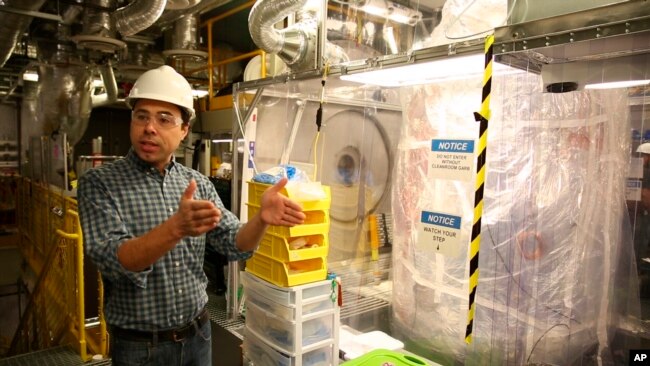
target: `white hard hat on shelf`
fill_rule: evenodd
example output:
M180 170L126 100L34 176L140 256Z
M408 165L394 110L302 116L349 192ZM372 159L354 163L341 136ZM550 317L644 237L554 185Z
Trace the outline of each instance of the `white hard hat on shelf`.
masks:
M647 142L640 145L639 146L636 151L638 153L650 154L650 142Z
M133 108L137 99L149 99L167 102L174 104L186 110L189 115L189 120L192 120L195 116L194 104L191 86L184 77L171 67L166 64L157 68L146 71L137 79L125 101L130 108Z

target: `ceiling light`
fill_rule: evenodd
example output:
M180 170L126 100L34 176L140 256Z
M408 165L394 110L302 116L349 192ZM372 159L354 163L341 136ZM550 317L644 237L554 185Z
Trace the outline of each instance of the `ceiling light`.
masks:
M618 57L609 59L578 61L563 63L543 65L541 72L544 88L549 84L567 82L573 82L577 84L577 90L588 89L600 89L623 88L650 84L650 75L648 71L650 66L650 57L647 55L631 55Z
M35 71L25 71L23 74L23 80L28 81L37 82L39 79L38 73Z
M231 139L212 139L212 142L215 143L231 143L234 141ZM241 142L245 141L243 140L245 139L239 139L236 141Z
M590 84L586 85L584 89L605 89L622 88L626 88L639 86L650 85L650 80L627 80L629 81L624 81L610 82Z
M484 54L477 54L467 56L451 57L423 63L411 64L404 66L381 69L358 73L342 75L340 79L371 85L377 85L387 87L397 87L465 79L475 76L484 74ZM505 65L493 62L493 71L512 72L518 72L518 70L509 67Z
M193 89L192 92L193 97L197 98L201 98L206 96L207 94L208 96L208 91L206 90L197 89Z

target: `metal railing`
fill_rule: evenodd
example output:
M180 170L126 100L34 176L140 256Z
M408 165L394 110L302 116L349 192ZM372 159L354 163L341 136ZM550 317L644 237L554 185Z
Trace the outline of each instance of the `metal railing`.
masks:
M251 8L255 4L256 0L251 0L225 12L210 18L200 24L201 28L205 27L207 35L208 53L207 64L197 68L187 69L183 63L175 65L182 74L188 77L207 70L208 74L208 110L214 110L232 108L232 95L217 96L215 95L218 90L228 85L227 79L227 68L230 64L244 60L253 58L259 55L261 58L260 78L266 77L266 52L260 49L255 50L232 57L226 58L219 60L217 50L214 46L213 31L214 24L233 15Z
M27 307L21 317L19 325L10 347L9 355L25 353L62 345L72 345L83 361L89 361L94 354L108 355L106 324L103 315L103 288L100 277L97 273L98 283L86 283L84 279L89 273L97 271L84 263L83 239L75 200L42 184L23 178L18 188L17 197L17 219L20 237L20 251L36 278ZM86 304L96 293L97 313L92 324L87 320L88 310Z

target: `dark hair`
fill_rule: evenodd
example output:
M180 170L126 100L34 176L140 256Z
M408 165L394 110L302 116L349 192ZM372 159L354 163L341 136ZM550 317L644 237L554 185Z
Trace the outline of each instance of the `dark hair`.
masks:
M181 113L181 117L185 125L186 124L190 125L190 114L185 107L178 106L180 109Z

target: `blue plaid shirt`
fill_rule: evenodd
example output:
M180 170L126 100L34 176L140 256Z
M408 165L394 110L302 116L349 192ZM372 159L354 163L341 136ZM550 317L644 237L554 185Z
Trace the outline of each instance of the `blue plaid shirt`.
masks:
M169 329L186 324L197 315L207 302L207 278L203 270L204 254L206 242L231 260L248 259L252 253L239 251L235 244L235 237L240 227L237 217L224 207L214 187L208 179L196 171L171 161L165 169L164 176L156 169L139 158L132 149L125 158L87 171L79 180L78 193L78 205L86 253L100 270L105 287L105 315L108 324L122 328L142 330ZM167 219L177 211L180 198L193 177L198 184L194 198L212 201L222 210L222 217L218 226L206 234L196 237L186 237L150 267L140 272L127 271L118 261L117 250L122 243L132 238L141 236Z

